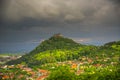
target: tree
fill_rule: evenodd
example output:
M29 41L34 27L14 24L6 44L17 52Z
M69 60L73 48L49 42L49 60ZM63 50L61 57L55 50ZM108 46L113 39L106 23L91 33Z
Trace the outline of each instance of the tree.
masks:
M77 77L78 76L74 74L76 73L71 72L69 67L65 66L61 66L63 67L60 67L56 70L52 72L48 78L45 80L78 80Z

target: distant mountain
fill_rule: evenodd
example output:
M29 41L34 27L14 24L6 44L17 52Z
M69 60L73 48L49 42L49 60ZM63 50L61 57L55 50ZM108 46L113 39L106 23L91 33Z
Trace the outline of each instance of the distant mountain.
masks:
M120 41L114 41L112 42L106 43L104 46L104 47L113 49L120 50Z
M105 46L117 45L120 45L120 41L115 41L107 43L106 42Z

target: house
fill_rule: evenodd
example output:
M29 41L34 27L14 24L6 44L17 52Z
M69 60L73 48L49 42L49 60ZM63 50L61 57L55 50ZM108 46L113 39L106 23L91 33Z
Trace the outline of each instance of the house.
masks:
M40 75L48 75L50 73L46 70L38 69L38 72L42 74Z
M2 78L4 80L5 79L9 79L9 76L5 75L3 75Z
M88 63L92 63L94 61L91 59L87 59Z
M79 69L76 73L76 75L79 75L85 71L81 69L80 71Z
M74 62L71 66L72 69L76 69L77 68L77 64L75 63Z
M40 69L38 69L39 74L38 72L38 78L35 80L43 80L48 77L49 73L49 71Z
M64 36L60 33L56 34L54 34L54 37L60 37Z
M48 77L46 76L48 75L43 75L45 76L41 76L36 79L37 80L43 80Z

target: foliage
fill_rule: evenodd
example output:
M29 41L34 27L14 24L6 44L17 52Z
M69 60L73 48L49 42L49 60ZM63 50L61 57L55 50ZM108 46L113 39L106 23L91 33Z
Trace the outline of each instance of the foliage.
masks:
M49 75L49 77L45 80L77 80L77 75L74 74L76 73L71 72L69 67L65 66L60 67L62 66L59 67Z
M77 75L70 70L71 69L65 66L60 67L62 66L58 67L60 68L56 68L56 70L52 71L48 78L45 80L120 80L120 75L119 77L120 73L120 69L117 65L117 67L113 66L101 67L96 68L92 66L93 67L87 67L85 68L85 72L79 75Z
M102 58L107 56L112 57L113 54L117 54L119 55L120 48L119 47L119 41L118 43L116 42L111 42L102 46L98 47L100 46L86 45L80 45L72 40L67 38L61 37L63 36L59 36L57 37L54 36L50 38L49 39L42 42L41 44L28 54L25 55L19 59L12 61L7 62L7 64L20 64L24 62L25 63L30 67L35 67L35 66L37 67L43 64L49 63L60 62L66 61L69 60L73 60L77 59L77 60L81 59L81 56L86 56L90 57L99 56ZM106 56L103 56L104 55ZM97 64L97 61L96 62Z
M26 71L24 71L19 68L15 68L17 67L13 68L0 68L0 72L2 72L2 74L0 76L3 77L1 76L6 76L8 77L4 80L26 80L27 76L29 76Z
M88 68L88 70L84 73L80 75L79 76L79 80L120 80L120 75L119 77L120 73L120 68L118 67L109 66L107 67L101 68L97 68L95 69L94 67L94 70L90 68Z
M71 49L76 47L80 45L79 44L75 42L71 39L65 38L61 36L56 36L58 37L55 36L53 36L47 40L44 41L32 51L29 53L33 54L37 53L48 50L61 49Z

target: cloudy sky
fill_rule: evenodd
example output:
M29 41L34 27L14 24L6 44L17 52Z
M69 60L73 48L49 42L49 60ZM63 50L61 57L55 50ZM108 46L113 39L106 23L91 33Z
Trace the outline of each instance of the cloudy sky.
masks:
M41 41L47 39L51 36L56 33L60 33L67 37L71 38L79 43L84 43L88 44L101 45L107 42L112 41L120 40L120 0L0 0L0 53L7 52L27 52L31 50L37 46Z

